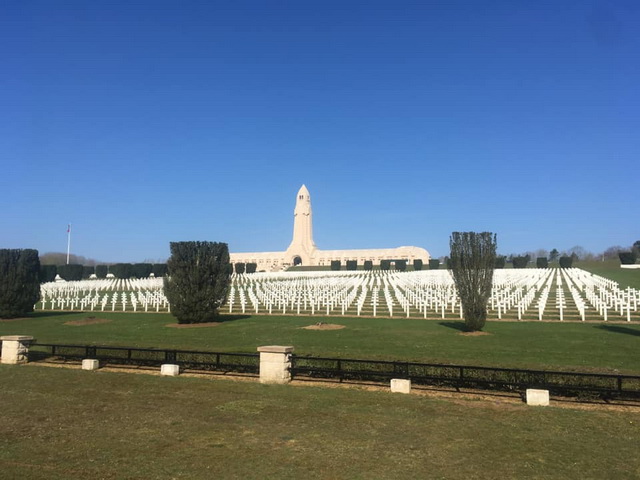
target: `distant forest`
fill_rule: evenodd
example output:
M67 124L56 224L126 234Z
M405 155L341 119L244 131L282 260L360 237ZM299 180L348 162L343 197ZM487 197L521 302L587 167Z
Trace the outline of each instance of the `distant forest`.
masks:
M58 252L50 252L39 255L40 263L42 265L65 265L67 262L67 254ZM93 266L106 263L98 260L92 259L77 255L69 254L69 264L77 264L89 266Z

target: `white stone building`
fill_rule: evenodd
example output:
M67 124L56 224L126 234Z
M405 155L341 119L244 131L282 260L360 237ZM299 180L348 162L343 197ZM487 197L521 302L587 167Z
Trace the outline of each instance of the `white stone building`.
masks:
M304 184L298 192L294 212L294 219L293 240L285 252L230 253L230 263L257 263L257 271L278 271L294 265L315 266L328 266L334 260L339 260L344 267L347 260L356 260L359 265L363 265L366 260L372 261L374 265L379 265L381 260L406 260L408 264L412 264L414 260L421 259L426 265L431 257L428 251L422 248L413 246L407 246L385 249L378 249L322 250L318 249L313 240L312 213L310 195L308 190Z

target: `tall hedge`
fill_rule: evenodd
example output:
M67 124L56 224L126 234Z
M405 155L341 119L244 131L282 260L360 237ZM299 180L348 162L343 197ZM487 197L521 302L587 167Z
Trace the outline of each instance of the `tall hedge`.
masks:
M396 260L395 263L395 269L402 272L406 271L407 265L407 261L403 259L399 260Z
M363 264L363 268L365 271L369 271L373 270L373 261L369 260L365 260Z
M346 270L353 271L357 270L357 260L347 260L346 263Z
M39 275L39 279L40 283L45 283L54 281L57 274L57 265L44 265L40 264Z
M241 274L245 273L246 265L244 262L237 262L239 263L235 263L235 273L237 274Z
M573 257L569 256L564 256L560 257L559 262L561 268L571 268L572 266L573 261Z
M121 279L128 279L132 277L133 273L133 265L129 263L118 263L111 265L109 269L109 273L113 274L116 278Z
M538 268L548 268L548 261L547 257L537 257L536 262L537 269Z
M100 279L105 279L108 272L108 268L110 268L106 265L97 265L95 268L96 277Z
M416 259L413 261L413 265L414 271L421 271L423 268L423 261L420 259Z
M435 270L439 269L440 265L440 263L439 259L433 259L433 258L429 260L429 269L431 270Z
M484 327L487 316L487 303L490 296L495 263L497 242L496 235L490 232L452 232L450 239L450 251L451 271L461 304L465 320L465 327L471 331L479 331Z
M69 264L67 265L59 265L57 268L57 274L63 279L67 281L77 281L82 280L83 270L83 265L75 264Z
M634 250L629 252L620 252L618 253L621 264L626 265L631 265L636 263L637 257L637 256Z
M131 278L148 278L152 272L153 265L149 263L136 263L131 266Z
M521 256L513 257L512 262L513 268L527 268L530 258L528 255L524 255L526 256Z
M389 260L384 259L380 261L380 270L386 271L390 270L391 261Z
M332 260L330 264L330 269L333 271L339 271L341 267L341 262L338 260Z
M171 305L171 311L181 324L208 322L218 317L218 309L226 302L230 279L231 267L227 243L192 241L187 242L170 242L171 256L168 261L169 276L164 278L164 291Z
M168 269L167 264L153 264L152 271L155 277L163 277L167 275Z
M0 249L0 318L13 318L21 316L33 311L34 304L40 299L40 286L39 277L40 267L38 251L33 249Z
M257 264L254 262L250 262L246 263L246 273L248 274L255 273L257 269Z
M84 265L83 268L82 279L89 279L95 272L95 267L93 266L88 266Z
M495 268L498 269L504 269L506 264L506 257L504 256L497 256L495 262Z

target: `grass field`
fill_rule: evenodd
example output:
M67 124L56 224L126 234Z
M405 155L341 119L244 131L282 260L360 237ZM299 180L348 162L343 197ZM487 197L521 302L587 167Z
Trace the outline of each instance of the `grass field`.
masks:
M104 324L77 326L64 325L69 321L87 318L87 313L36 313L27 319L0 322L0 335L19 334L32 335L41 342L191 349L228 352L255 352L258 345L293 345L300 354L371 359L408 360L423 362L456 363L475 365L572 370L617 371L628 373L640 373L640 324L629 323L489 322L484 329L488 335L466 336L460 334L461 322L443 322L435 320L370 318L267 316L221 317L227 321L212 327L178 329L165 326L175 322L175 318L166 314L102 313L99 317L112 320ZM321 321L345 325L343 330L314 331L301 328Z
M604 262L599 261L581 262L576 262L575 267L581 268L594 274L608 278L618 282L621 288L631 287L636 289L640 289L640 269L621 269L619 260L608 260Z
M640 412L636 410L614 411L528 406L498 398L491 401L453 400L348 389L290 386L266 386L255 383L203 378L163 378L158 376L27 366L0 366L2 418L0 422L0 470L4 479L90 479L333 478L440 478L455 479L478 478L630 479L639 477Z

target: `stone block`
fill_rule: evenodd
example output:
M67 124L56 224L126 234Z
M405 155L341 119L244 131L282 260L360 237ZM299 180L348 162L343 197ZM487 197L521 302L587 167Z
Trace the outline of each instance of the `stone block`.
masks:
M82 362L82 369L85 370L95 370L99 369L100 365L99 364L99 360L95 359L83 359Z
M179 374L179 365L171 364L165 364L161 365L161 375L170 376L178 376Z
M291 361L291 354L294 350L294 346L262 346L257 349L260 354L260 382L270 384L285 384L291 382L291 375L290 371Z
M391 389L391 392L396 393L402 393L407 394L411 393L411 380L405 379L391 379L390 385Z
M549 406L549 390L533 389L526 389L526 402L528 405L539 406Z
M28 352L30 343L34 340L34 337L21 335L11 335L9 336L4 336L0 337L0 341L2 342L2 355L0 361L3 364L19 364L28 362Z

